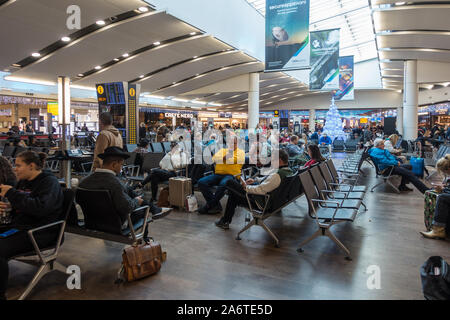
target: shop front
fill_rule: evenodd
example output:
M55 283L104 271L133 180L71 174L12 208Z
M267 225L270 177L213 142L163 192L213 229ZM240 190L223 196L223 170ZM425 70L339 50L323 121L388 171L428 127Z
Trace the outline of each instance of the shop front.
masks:
M177 109L170 109L151 107L139 107L139 124L144 123L148 127L152 128L159 127L162 122L167 127L173 129L182 126L191 126L191 122L197 118L198 112L194 111L190 111Z
M440 104L432 105L421 107L420 106L418 111L419 119L419 127L431 128L435 125L441 126L445 126L450 125L450 103L442 103Z
M198 112L198 121L209 126L213 125L215 129L225 128L229 126L233 128L246 128L248 116L246 113L224 112Z

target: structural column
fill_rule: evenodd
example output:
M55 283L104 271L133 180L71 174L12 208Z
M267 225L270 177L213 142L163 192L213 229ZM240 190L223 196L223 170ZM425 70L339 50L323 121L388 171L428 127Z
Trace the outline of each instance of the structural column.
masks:
M397 108L397 115L396 124L396 128L399 133L399 134L403 135L403 107L401 106Z
M403 113L403 139L408 140L413 140L417 139L418 121L418 95L419 91L417 81L417 60L409 60L405 61L404 74L404 86Z
M62 76L58 76L58 115L59 123L61 126L61 131L62 135L61 140L61 144L60 148L63 154L65 154L65 151L70 150L70 108L71 104L70 99L71 99L70 90L70 78ZM63 175L67 188L71 188L71 162L69 158L68 158L62 162L62 169Z
M248 129L255 129L259 122L259 73L251 73L249 76L249 81L248 104Z
M316 131L315 130L315 122L316 116L315 109L310 109L309 112L309 130L312 132Z

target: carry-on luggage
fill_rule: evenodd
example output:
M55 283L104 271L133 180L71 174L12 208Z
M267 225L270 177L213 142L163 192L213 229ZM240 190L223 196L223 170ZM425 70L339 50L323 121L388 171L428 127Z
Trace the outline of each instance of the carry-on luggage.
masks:
M124 276L127 281L130 282L155 274L160 270L162 262L166 260L166 252L163 252L159 243L155 241L151 241L125 248L122 255Z
M413 173L418 177L423 178L424 174L424 160L423 158L411 157L410 161L410 165L411 163Z
M421 266L420 272L422 283L422 288L425 299L430 300L450 300L450 267L446 261L442 257L438 256L432 256Z
M185 201L187 196L191 194L192 190L192 181L190 178L182 177L174 177L169 179L169 201L171 206L174 206L185 209Z

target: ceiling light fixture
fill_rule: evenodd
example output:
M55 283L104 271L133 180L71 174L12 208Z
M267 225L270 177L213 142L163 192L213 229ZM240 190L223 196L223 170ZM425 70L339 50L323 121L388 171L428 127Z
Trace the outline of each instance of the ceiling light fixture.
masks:
M97 70L101 69L101 66L96 66L95 69Z
M102 20L98 20L97 22L96 20L96 24L100 26L101 26L105 25L105 21Z
M118 58L114 58L114 62L115 60L116 62L120 60Z
M142 78L140 79L144 78L144 75L140 75L139 78Z
M77 75L80 77L81 77L85 76L81 73Z
M68 42L71 41L71 38L66 36L64 37L63 37L60 39L64 42Z
M191 32L190 35L192 36L196 35L196 32Z
M157 42L154 42L153 45L157 46L161 44L158 40Z
M146 7L139 7L138 10L143 13L146 12L148 12L149 9Z
M128 57L130 56L128 55L130 54L126 53L121 56L125 58Z
M36 52L32 53L32 56L35 57L39 57L42 55L40 53Z

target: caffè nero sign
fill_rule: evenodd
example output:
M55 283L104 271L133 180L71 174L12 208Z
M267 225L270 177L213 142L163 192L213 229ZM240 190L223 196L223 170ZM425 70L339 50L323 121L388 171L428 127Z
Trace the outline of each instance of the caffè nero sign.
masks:
M179 113L165 113L165 117L168 118L194 118L194 116L193 114Z

